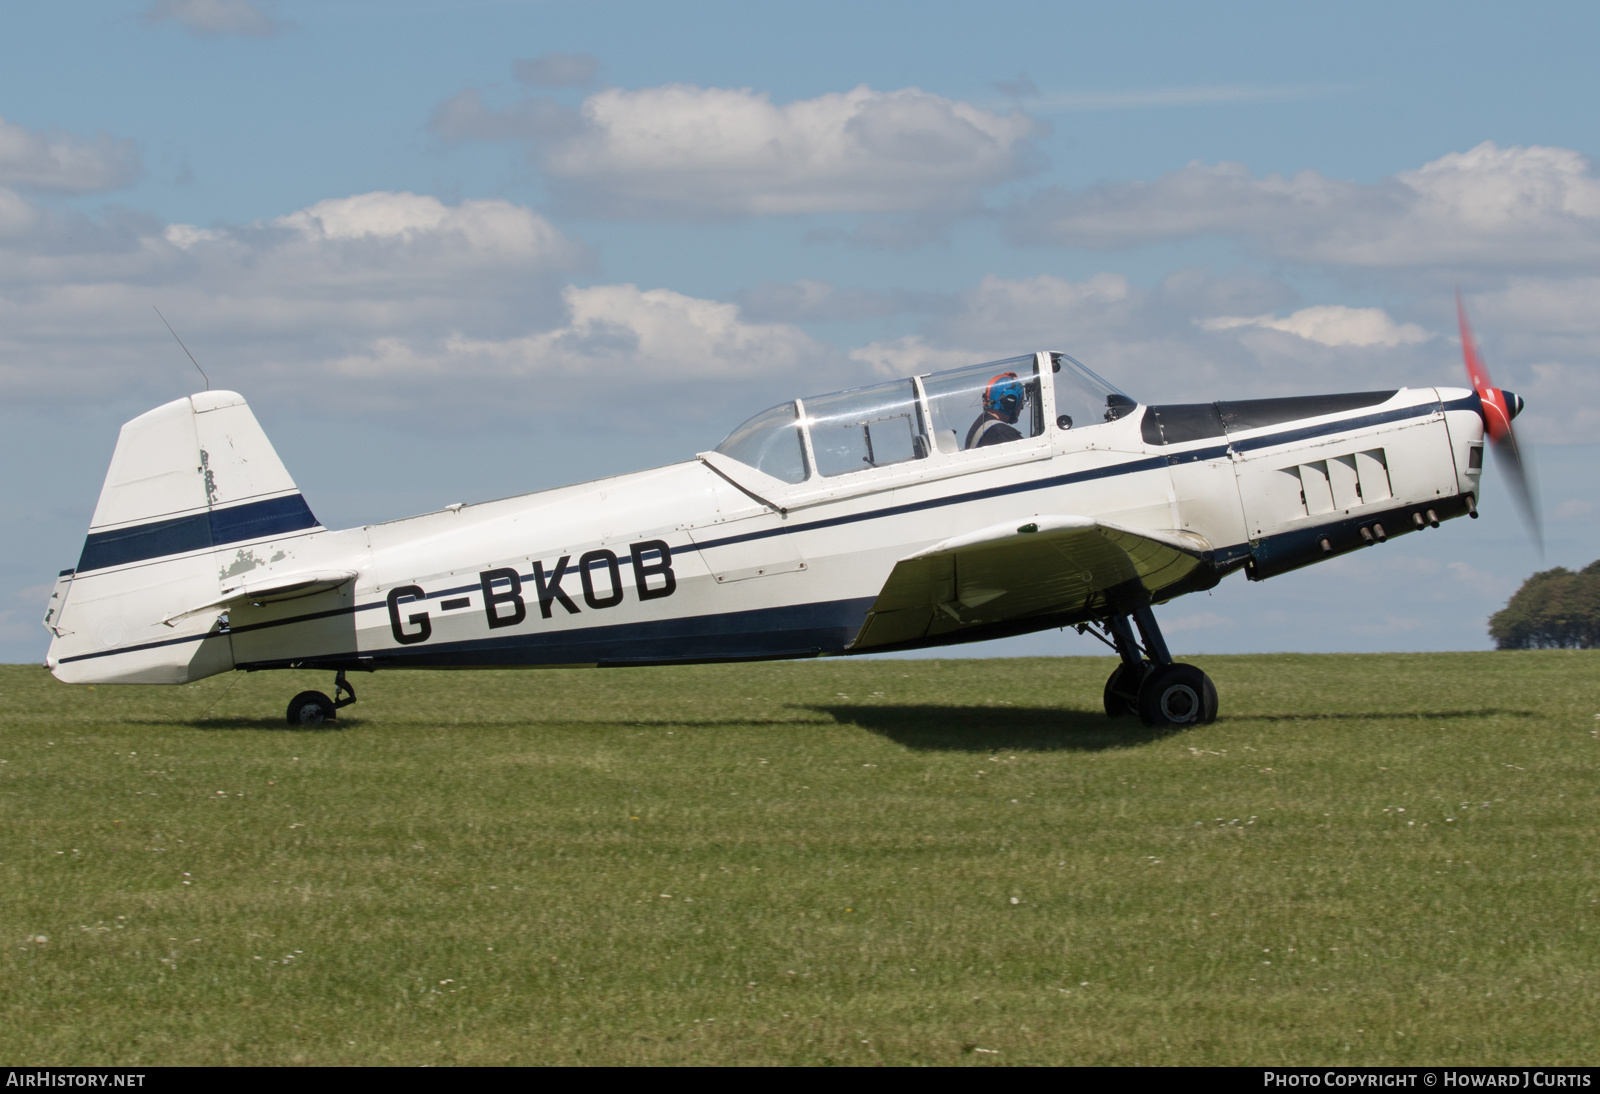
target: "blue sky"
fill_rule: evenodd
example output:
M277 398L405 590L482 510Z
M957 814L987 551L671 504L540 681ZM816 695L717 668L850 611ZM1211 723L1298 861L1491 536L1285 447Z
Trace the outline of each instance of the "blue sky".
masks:
M738 421L771 402L909 371L1045 348L1064 348L1143 400L1163 401L1462 382L1451 295L1462 286L1496 380L1528 399L1520 434L1533 447L1550 535L1541 560L1492 479L1484 516L1253 587L1238 580L1163 609L1174 646L1184 651L1484 649L1484 620L1532 570L1598 556L1600 178L1595 175L1598 9L1591 5L1342 4L573 4L142 1L8 9L0 42L0 447L0 660L38 660L48 579L76 557L120 421L194 388L197 377L151 309L160 306L219 385L245 393L322 521L340 527L667 462L712 446ZM1053 634L970 648L973 653L1092 652L1083 638Z

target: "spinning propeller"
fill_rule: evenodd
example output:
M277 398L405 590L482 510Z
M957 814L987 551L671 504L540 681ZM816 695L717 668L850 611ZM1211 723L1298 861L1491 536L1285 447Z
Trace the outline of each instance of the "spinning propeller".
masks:
M1494 387L1474 341L1458 289L1457 308L1465 366L1471 384L1479 399L1486 432L1511 486L1514 499L1541 553L1543 549L1542 529L1529 470L1523 459L1511 422L1523 409L1523 400L1512 392Z

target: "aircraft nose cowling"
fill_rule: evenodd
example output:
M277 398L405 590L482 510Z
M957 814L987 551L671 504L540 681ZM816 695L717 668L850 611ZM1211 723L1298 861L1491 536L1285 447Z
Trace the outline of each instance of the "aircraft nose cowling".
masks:
M1523 404L1521 398L1513 393L1494 387L1486 386L1478 390L1479 400L1479 412L1484 422L1489 439L1497 444L1505 438L1511 429L1511 421L1521 411Z

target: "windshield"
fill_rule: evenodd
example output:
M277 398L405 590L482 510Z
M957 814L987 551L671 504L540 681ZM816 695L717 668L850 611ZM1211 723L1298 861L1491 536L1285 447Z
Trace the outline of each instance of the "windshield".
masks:
M1081 428L1122 417L1138 406L1137 402L1067 354L1052 352L1050 356L1054 380L1056 427L1062 429Z

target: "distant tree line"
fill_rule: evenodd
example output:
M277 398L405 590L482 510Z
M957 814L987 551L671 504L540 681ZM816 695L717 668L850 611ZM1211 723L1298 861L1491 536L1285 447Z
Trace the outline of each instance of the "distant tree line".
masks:
M1600 559L1577 572L1560 567L1533 574L1511 598L1505 608L1491 617L1488 630L1500 649L1600 648Z

